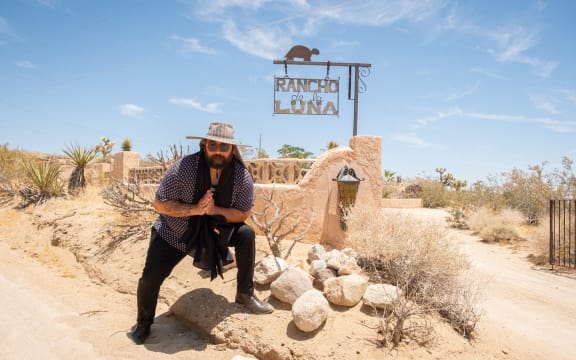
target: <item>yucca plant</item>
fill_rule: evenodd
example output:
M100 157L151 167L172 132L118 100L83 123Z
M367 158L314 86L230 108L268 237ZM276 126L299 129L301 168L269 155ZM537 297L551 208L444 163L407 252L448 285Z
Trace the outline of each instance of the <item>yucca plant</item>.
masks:
M27 178L31 181L35 188L34 191L19 191L26 198L25 200L26 206L32 203L43 203L49 198L62 195L64 192L64 186L60 180L61 168L59 164L53 162L36 160L32 161L25 161L23 164Z
M132 142L130 138L127 138L123 139L121 146L122 151L131 151L132 147Z
M70 177L68 184L68 189L70 193L74 193L86 186L85 169L89 162L93 160L97 153L96 147L91 147L87 149L82 145L75 144L66 147L63 151L74 164L75 168Z

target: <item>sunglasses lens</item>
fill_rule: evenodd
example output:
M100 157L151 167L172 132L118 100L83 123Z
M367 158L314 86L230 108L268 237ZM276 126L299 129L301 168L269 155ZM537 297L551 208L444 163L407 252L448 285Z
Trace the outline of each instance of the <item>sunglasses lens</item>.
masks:
M213 142L209 142L207 145L208 150L212 152L213 152L218 150L222 152L227 152L230 148L231 145L226 143L222 143L218 144Z

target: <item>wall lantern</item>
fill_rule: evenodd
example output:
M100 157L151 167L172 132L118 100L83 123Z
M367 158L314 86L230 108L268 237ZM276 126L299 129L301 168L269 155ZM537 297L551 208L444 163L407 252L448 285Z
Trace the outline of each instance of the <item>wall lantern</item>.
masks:
M332 180L337 182L339 199L338 203L341 228L344 230L348 229L345 220L345 218L348 212L348 209L354 205L358 191L360 181L365 180L358 177L353 169L345 165L338 173L337 177Z

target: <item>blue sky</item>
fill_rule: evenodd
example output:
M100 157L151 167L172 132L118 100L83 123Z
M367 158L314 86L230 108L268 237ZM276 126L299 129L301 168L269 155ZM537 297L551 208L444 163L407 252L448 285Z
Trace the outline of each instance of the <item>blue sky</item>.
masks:
M286 143L320 155L330 140L346 146L353 132L353 102L347 99L347 68L330 68L330 78L340 78L340 116L273 115L274 76L284 76L284 66L273 64L273 60L281 60L293 45L301 44L321 51L311 59L317 61L371 63L370 75L363 79L367 90L359 96L358 135L382 136L382 167L406 178L436 175L435 168L444 167L457 178L471 182L517 168L527 170L528 166L548 161L547 170L559 169L564 155L576 161L576 1L562 0L387 1L383 0L320 1L304 0L275 1L257 0L155 1L133 0L4 0L0 5L0 143L23 149L58 154L69 144L95 145L103 135L116 142L115 151L125 137L142 156L168 150L173 143L196 150L198 142L184 139L187 135L204 135L211 120L234 123L239 142L262 147L271 157ZM288 66L289 77L325 78L325 67Z

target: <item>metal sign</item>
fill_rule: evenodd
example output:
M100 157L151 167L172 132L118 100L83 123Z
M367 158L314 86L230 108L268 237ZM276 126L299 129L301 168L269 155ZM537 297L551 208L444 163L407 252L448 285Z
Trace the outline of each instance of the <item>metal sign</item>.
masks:
M321 79L299 78L286 77L274 77L274 114L311 115L328 115L339 116L339 79L335 79L325 78Z
M354 100L353 136L357 136L358 114L358 95L366 90L365 84L362 78L370 74L371 64L363 63L333 62L325 62L311 61L312 55L319 55L320 51L316 48L310 48L300 45L295 45L287 52L283 60L273 60L273 64L284 65L285 77L274 77L274 114L315 115L334 115L339 116L339 79L329 79L330 66L343 67L348 67L348 100ZM322 79L292 78L288 77L288 65L326 66L326 77Z

